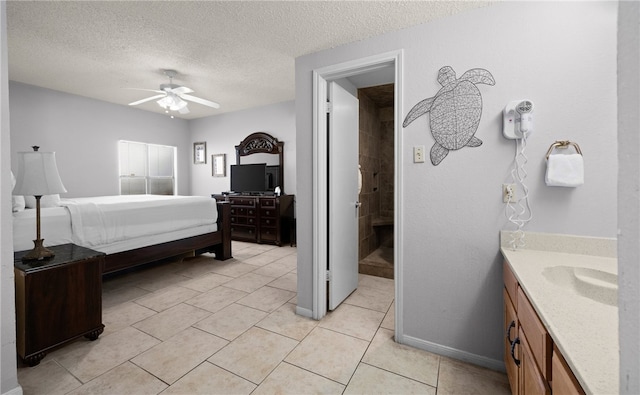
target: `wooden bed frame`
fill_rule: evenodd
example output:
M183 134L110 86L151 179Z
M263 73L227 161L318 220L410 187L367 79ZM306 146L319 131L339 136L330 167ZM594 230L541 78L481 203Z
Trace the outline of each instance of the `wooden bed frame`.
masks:
M206 252L211 252L215 253L215 259L222 260L232 258L231 247L231 208L229 202L217 202L218 218L218 231L177 240L117 253L106 255L104 265L103 274L111 273L129 268L163 259L191 253L196 254L200 254Z

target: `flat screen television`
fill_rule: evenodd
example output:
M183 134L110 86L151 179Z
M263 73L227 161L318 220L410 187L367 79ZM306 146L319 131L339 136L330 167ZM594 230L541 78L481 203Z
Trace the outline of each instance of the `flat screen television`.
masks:
M231 165L231 191L238 193L257 193L265 191L266 163L259 164Z

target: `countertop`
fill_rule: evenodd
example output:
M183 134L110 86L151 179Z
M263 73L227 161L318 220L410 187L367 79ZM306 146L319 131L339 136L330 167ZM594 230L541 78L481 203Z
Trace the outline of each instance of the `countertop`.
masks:
M559 279L558 273L579 268L591 269L617 275L616 241L613 239L530 233L525 234L526 247L513 250L509 245L510 232L501 232L501 252L550 335L587 394L615 394L619 392L619 353L618 330L618 306L591 299L592 293L587 292L581 295L572 287L565 284L569 279L566 275L563 282Z

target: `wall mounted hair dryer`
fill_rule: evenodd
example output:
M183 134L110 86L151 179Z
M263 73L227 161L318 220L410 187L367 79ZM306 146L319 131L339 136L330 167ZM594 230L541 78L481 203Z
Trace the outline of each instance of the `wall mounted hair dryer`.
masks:
M534 107L533 102L529 100L516 100L508 103L503 112L503 134L506 139L522 139L524 134L529 135L533 130L533 117L532 115Z

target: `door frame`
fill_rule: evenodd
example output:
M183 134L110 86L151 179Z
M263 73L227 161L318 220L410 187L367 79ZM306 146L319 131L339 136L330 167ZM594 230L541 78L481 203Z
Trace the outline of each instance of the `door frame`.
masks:
M368 72L393 65L395 74L394 83L394 265L395 297L395 337L397 342L402 336L403 330L402 308L403 304L401 291L403 287L402 268L403 264L402 223L402 182L403 144L402 133L403 49L354 60L313 70L313 125L312 132L313 150L312 217L313 221L312 232L313 249L312 254L313 288L312 317L318 320L327 314L326 264L328 257L328 210L326 197L328 192L328 153L326 108L327 82Z

